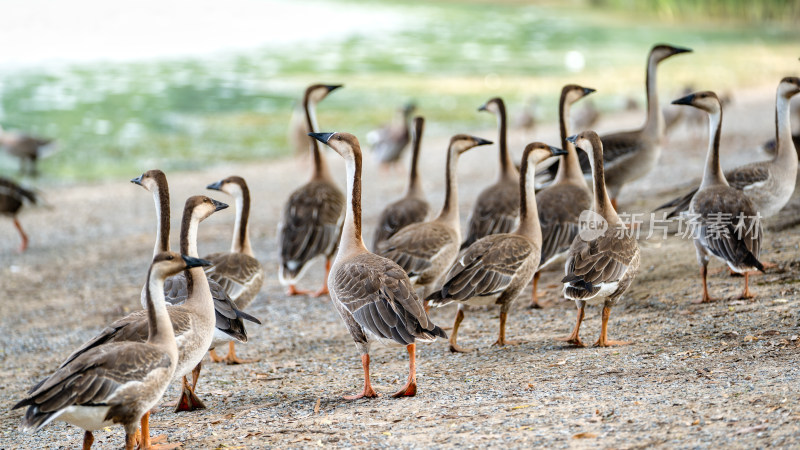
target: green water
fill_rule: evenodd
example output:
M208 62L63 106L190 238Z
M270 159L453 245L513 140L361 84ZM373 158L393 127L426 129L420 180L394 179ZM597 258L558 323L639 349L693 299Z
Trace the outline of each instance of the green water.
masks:
M595 97L602 110L620 106L619 99L610 94L641 94L645 53L654 42L667 42L694 48L697 54L685 57L675 81L664 80L662 86L674 86L693 79L730 85L777 82L775 64L752 65L752 52L758 52L758 61L796 60L799 31L777 26L720 27L684 26L618 18L592 11L562 7L414 2L385 5L355 3L357 8L377 8L397 18L389 33L358 33L359 23L343 23L341 37L272 45L220 55L118 63L76 63L47 68L8 71L0 74L0 124L58 139L60 152L41 162L41 171L49 179L78 180L131 176L151 167L173 170L200 167L222 161L262 160L290 154L286 131L293 105L307 83L345 83L345 88L332 94L319 108L318 119L323 130L351 131L360 136L392 117L394 109L412 98L429 121L428 132L437 136L491 127L494 121L474 110L491 96L502 95L512 107L535 95L539 100L541 117L554 118L558 86L569 81L587 80L588 85L605 89L608 95ZM568 51L580 52L586 62L583 70L569 71L564 62ZM0 154L0 173L14 173L17 162Z

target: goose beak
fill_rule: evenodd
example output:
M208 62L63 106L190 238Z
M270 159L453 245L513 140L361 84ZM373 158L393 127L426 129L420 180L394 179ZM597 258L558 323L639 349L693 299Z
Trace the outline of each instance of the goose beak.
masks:
M585 96L590 94L596 91L595 89L591 88L584 87L583 89L584 95Z
M340 84L338 85L326 85L325 87L327 88L328 92L329 93L339 88L343 87L344 86Z
M673 46L672 55L683 53L688 53L693 52L693 50L688 48L676 47Z
M488 110L487 105L488 104L485 104L481 105L478 109L478 111L486 111Z
M550 146L548 146L549 149L551 153L551 155L556 156L564 155L567 154L567 151L562 149Z
M206 187L207 189L221 191L222 189L222 181L217 181L217 182L210 184Z
M198 258L194 258L186 255L180 255L186 264L186 269L191 268L205 266L209 266L213 264L210 261Z
M472 136L475 141L477 146L484 145L488 145L493 144L493 142L482 138Z
M130 181L135 184L142 186L142 179L143 175L141 175L131 180Z
M224 203L212 199L212 201L215 207L215 212L228 208L228 205Z
M566 140L569 142L575 144L578 138L578 134L570 136Z
M686 96L673 101L670 103L677 105L692 105L695 97L695 94L690 94Z
M308 133L308 137L309 136L325 144L327 144L331 137L336 133L332 132L329 132L331 133Z

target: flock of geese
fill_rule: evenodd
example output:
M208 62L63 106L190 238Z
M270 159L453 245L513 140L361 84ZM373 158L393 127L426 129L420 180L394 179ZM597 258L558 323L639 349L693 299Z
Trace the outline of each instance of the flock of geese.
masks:
M289 295L328 295L360 352L364 375L363 390L347 399L379 396L370 383L370 345L375 342L406 347L409 357L409 380L393 396L400 397L416 395L416 344L449 336L428 317L428 308L459 304L448 345L453 352L468 351L457 344L458 329L470 304L500 306L498 346L507 345L506 324L509 308L529 282L534 284L531 306L537 307L536 286L541 270L565 258L563 295L577 304L577 319L572 333L564 340L575 346L584 346L579 334L586 304L603 305L601 332L594 345L602 347L625 344L608 338L610 312L635 278L641 260L638 243L617 214L617 198L625 185L650 173L658 161L665 125L656 90L657 65L665 59L691 50L667 45L654 45L647 59L647 118L642 129L603 136L591 131L570 134L570 107L595 90L572 84L563 87L559 103L560 147L534 142L526 146L518 169L510 157L506 141L506 114L503 100L495 97L479 108L498 117L500 170L496 181L478 196L464 237L460 231L457 166L461 154L491 141L464 133L450 138L445 168L445 197L439 213L431 218L417 169L425 119L414 116L411 137L399 144L377 143L381 163L395 162L410 140L413 154L407 191L380 214L370 252L362 237L362 149L353 134L317 132L315 106L340 86L319 84L307 88L302 103L313 162L311 179L291 193L283 209L278 232L280 265L278 277ZM209 349L213 360L239 364L233 343L247 341L244 321L261 323L244 311L259 292L266 276L251 247L248 228L251 195L244 179L235 175L207 186L234 198L236 214L230 251L200 257L197 239L199 223L227 205L200 194L185 201L180 232L180 254L169 250L170 202L167 178L161 170L150 170L131 181L152 193L158 225L152 263L140 298L144 309L118 319L69 356L53 374L36 384L14 408L27 408L22 428L38 430L57 418L84 429L84 449L92 446L92 431L120 423L125 429L126 448L154 446L149 437L149 413L174 379L183 383L176 412L205 407L195 392L204 355ZM787 203L794 190L798 163L790 126L790 99L800 92L800 78L787 76L778 84L776 100L776 140L773 158L722 172L719 154L722 106L715 92L695 92L672 102L696 108L709 116L708 154L700 187L664 205L674 216L685 210L696 218L693 240L702 276L702 302L712 301L706 285L707 264L713 256L745 276L742 297L749 298L748 273L766 268L759 258L763 233L758 218L774 215ZM325 258L326 284L315 291L297 288L311 260ZM346 192L340 191L320 146L329 146L346 161ZM20 209L6 192L15 188L4 186L0 207L6 212ZM580 222L588 211L600 231L584 235ZM378 139L402 136L394 123ZM398 113L403 124L411 117L413 104ZM556 156L559 164L542 169L542 162ZM540 177L553 181L537 191L536 179ZM217 356L215 349L229 343L226 357Z

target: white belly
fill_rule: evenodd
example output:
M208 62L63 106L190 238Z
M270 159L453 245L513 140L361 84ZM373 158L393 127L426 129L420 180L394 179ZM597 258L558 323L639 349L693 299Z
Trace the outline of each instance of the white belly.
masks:
M98 430L113 425L113 422L104 420L111 406L71 406L64 409L64 412L60 414L59 419L85 430L92 431Z

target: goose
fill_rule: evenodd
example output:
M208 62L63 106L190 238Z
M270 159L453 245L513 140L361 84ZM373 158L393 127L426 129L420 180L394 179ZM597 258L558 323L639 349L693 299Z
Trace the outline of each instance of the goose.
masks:
M764 218L775 216L789 201L794 191L798 167L798 155L791 132L790 115L790 102L792 97L800 93L800 77L784 77L778 85L776 97L776 114L775 118L777 150L771 160L750 163L727 171L723 174L729 186L743 192L751 201L757 212ZM671 208L668 218L677 216L688 209L692 200L699 188L695 188L690 192L658 207L657 210Z
M24 231L17 217L17 215L25 202L37 203L37 195L31 190L27 189L10 179L0 176L0 215L5 215L11 217L14 225L20 235L21 240L21 244L18 251L23 253L27 248L30 240Z
M82 448L89 449L94 441L93 431L121 423L125 430L125 448L130 450L134 448L137 425L142 419L142 448L149 448L149 424L143 417L161 399L171 380L178 364L178 351L163 293L165 278L181 271L207 265L207 261L169 252L157 254L149 269L147 280L146 340L138 342L128 341L104 343L87 350L59 368L43 382L34 387L26 398L15 404L12 409L27 407L21 429L38 431L57 418L85 430Z
M207 254L204 259L211 261L212 265L205 270L208 278L217 282L225 289L238 310L244 310L253 300L259 292L264 282L264 271L259 261L255 258L250 244L249 231L250 191L244 179L238 176L231 176L206 186L208 189L220 191L234 197L236 209L236 219L234 227L232 244L230 252ZM229 364L238 364L249 362L236 357L234 340L229 340L229 353L223 358L218 357L212 348L210 355L211 359L216 362L224 361Z
M378 162L385 166L398 162L403 152L408 145L411 139L410 135L409 118L417 107L412 103L408 103L404 107L399 109L390 123L379 129L374 130L367 135L367 139L372 149L374 156Z
M172 277L165 282L165 298L185 296L185 301L176 305L170 304L167 308L173 327L178 347L178 361L174 379L182 379L182 389L175 411L186 411L205 408L204 404L194 393L201 368L200 362L206 352L211 346L215 333L215 325L219 316L215 314L215 305L204 270L200 268L193 268L183 273L184 282L169 283L176 278ZM147 311L141 310L133 312L111 324L69 356L62 367L94 348L112 342L144 342L147 338ZM182 221L181 238L181 253L194 258L198 258L197 245L197 230L200 222L215 212L228 207L225 204L204 196L193 196L186 200ZM193 384L189 385L186 375L192 372Z
M413 122L414 126L412 158L408 186L405 196L387 206L381 213L375 230L372 248L376 249L380 243L387 240L401 229L410 224L424 221L428 214L430 207L424 195L418 173L418 162L421 139L425 120L421 117L414 117Z
M361 356L364 373L364 388L360 394L344 397L348 399L378 397L370 382L369 367L370 359L369 354L370 344L375 341L393 345L402 345L406 347L410 360L408 381L393 397L414 396L417 390L415 353L416 341L427 342L433 341L438 337L446 338L446 332L431 322L405 271L393 261L369 252L364 245L361 232L361 184L362 154L357 138L349 133L309 133L312 137L329 146L345 159L347 178L347 192L345 220L337 252L328 282L331 299L352 337Z
M0 125L0 147L3 147L7 153L20 159L20 174L34 176L38 175L36 164L39 158L49 155L54 150L54 144L52 139L41 138L18 132L11 132L5 131Z
M575 346L583 346L579 336L579 331L586 303L603 303L601 333L599 338L594 345L598 347L627 344L627 342L609 340L607 336L607 327L611 309L615 305L634 279L639 265L640 251L633 234L628 233L610 201L604 182L603 155L603 145L598 135L593 131L586 131L577 135L571 136L567 140L590 155L593 175L593 205L587 221L597 226L583 229L574 239L569 249L565 265L564 294L567 299L575 301L578 311L576 324L571 335L564 340Z
M517 113L514 122L515 128L522 130L528 133L533 132L537 122L537 117L538 101L534 98L529 98Z
M244 326L243 320L247 320L258 324L262 324L258 319L242 311L236 305L229 295L226 289L213 277L207 276L209 287L214 301L215 317L214 339L210 351L210 358L216 362L220 362L214 350L218 346L236 341L247 342L246 330ZM170 214L169 188L166 176L161 170L154 169L144 173L140 176L131 180L132 183L139 185L152 193L155 206L158 226L154 248L154 255L160 252L169 250ZM167 302L174 306L184 303L188 294L186 278L183 274L179 274L166 280L166 290ZM236 363L237 358L224 361L231 364ZM141 301L144 307L145 299L143 288Z
M707 285L707 266L712 255L727 264L732 271L744 274L744 288L740 298L750 298L755 297L749 289L749 272L756 269L763 272L765 268L758 259L763 232L757 212L757 208L746 193L731 186L720 168L719 155L722 115L721 104L715 92L705 91L692 94L674 101L673 104L693 106L706 112L709 117L709 146L702 183L690 203L689 210L697 259L700 264L703 289L702 299L697 303L705 303L713 301L708 292ZM795 172L797 164L793 153L789 153Z
M479 111L485 111L493 113L497 116L498 124L500 169L497 181L479 194L469 218L467 236L459 249L463 250L482 237L490 234L507 233L513 229L519 214L519 174L510 156L506 143L507 133L505 104L501 98L493 98L479 108Z
M459 326L464 317L464 305L488 305L495 304L501 306L499 335L495 345L502 346L516 343L505 339L505 328L508 311L512 303L533 276L539 264L542 245L542 231L539 224L534 188L535 165L550 157L567 153L562 150L538 142L527 145L524 151L520 173L520 222L514 233L486 235L468 247L449 270L441 289L426 298L432 306L443 306L455 301L459 306L449 341L451 352L463 352L467 350L457 345L457 335Z
M311 179L292 193L284 206L283 213L278 227L280 260L279 279L282 285L288 286L287 295L307 295L320 296L327 293L327 284L323 285L318 291L298 290L296 284L303 274L309 262L320 255L326 257L325 279L327 280L330 270L331 259L335 252L344 213L344 196L330 175L324 155L320 151L317 141L309 138L311 153L313 157L313 169ZM308 129L313 132L316 128L315 108L316 104L342 85L329 85L315 84L306 89L303 101Z
M408 225L377 247L376 253L395 262L407 272L416 289L422 289L422 298L426 298L437 281L455 261L459 251L460 231L457 179L457 164L460 155L473 147L491 144L488 140L463 134L452 136L448 147L445 177L446 189L444 203L440 212L433 220Z
M567 141L570 112L572 104L592 93L594 89L571 84L563 86L559 103L559 122L562 148L568 153L561 158L557 173L552 184L537 193L538 212L542 235L541 259L538 269L533 279L533 290L530 308L540 308L538 301L538 283L541 271L566 253L578 232L578 221L582 212L590 209L592 205L592 194L583 177L577 152L573 144Z
M648 56L646 74L647 117L643 127L637 130L615 133L601 137L604 149L606 185L612 204L616 208L618 197L623 186L648 174L654 167L660 154L665 127L663 114L658 102L657 87L657 67L660 62L676 54L691 52L693 50L662 44L653 46ZM584 175L591 173L589 158L580 160ZM554 178L557 172L558 161L547 168L550 178Z

